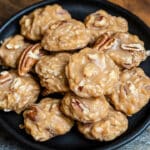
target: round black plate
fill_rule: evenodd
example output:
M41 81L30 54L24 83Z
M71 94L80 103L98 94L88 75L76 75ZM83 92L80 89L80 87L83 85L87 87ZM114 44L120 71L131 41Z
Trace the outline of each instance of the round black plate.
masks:
M26 144L33 148L42 150L61 149L84 149L82 148L89 149L94 149L103 150L110 149L108 150L114 149L130 141L140 134L150 123L150 103L145 107L138 113L132 117L129 118L129 129L121 136L114 140L110 142L103 142L93 141L85 139L82 135L78 133L77 129L74 127L68 134L54 138L46 142L40 143L33 140L30 136L26 134L24 130L19 130L19 124L22 123L22 117L12 112L8 113L3 113L5 112L0 111L0 124L15 137ZM138 18L127 11L115 5L103 0L49 0L38 3L19 12L6 22L0 29L0 40L4 40L7 37L19 33L20 28L19 27L18 22L20 18L23 15L28 13L36 8L41 7L48 4L57 3L61 5L71 13L74 18L81 20L85 19L85 16L99 9L103 9L107 11L113 15L121 16L127 19L129 23L129 31L134 34L137 34L145 43L146 49L150 49L150 43L149 45L150 35L150 29L141 21ZM150 76L150 58L149 58L140 65L144 70L147 75Z

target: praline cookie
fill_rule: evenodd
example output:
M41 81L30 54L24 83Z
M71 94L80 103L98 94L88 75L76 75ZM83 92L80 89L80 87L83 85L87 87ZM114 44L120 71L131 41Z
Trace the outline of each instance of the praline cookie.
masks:
M0 109L4 110L5 111L15 111L16 113L20 113L26 108L37 100L40 92L40 88L38 83L28 74L22 77L18 76L17 71L12 70L10 71L4 71L0 73Z
M104 96L101 96L97 98L83 98L79 97L72 93L67 93L64 97L62 101L61 102L61 109L63 113L72 118L79 121L84 123L88 123L98 121L102 119L107 116L109 109L109 104L106 100Z
M67 81L65 73L65 67L67 63L68 65L69 58L71 55L72 54L64 53L60 53L55 55L44 56L39 60L35 67L35 70L38 75L40 79L41 86L45 88L44 92L42 93L45 95L52 94L50 93L64 92L69 91L68 81Z
M91 42L93 42L101 35L105 33L109 33L110 34L118 32L127 32L128 30L128 25L127 21L123 18L122 17L118 17L110 15L109 13L103 10L99 10L89 15L85 18L85 21L84 21L87 28L90 31L91 35Z
M118 111L112 110L110 110L108 116L102 120L94 123L88 124L78 123L78 128L81 133L87 138L92 140L105 141L109 141L113 140L125 132L128 128L128 120L124 114Z
M94 46L94 48L98 50L99 51L103 51L110 56L113 60L119 67L124 68L130 69L137 66L143 61L146 59L147 55L146 50L145 50L143 41L141 41L138 37L138 36L130 34L131 33L117 33L112 35L106 34L104 34L99 37Z
M86 31L85 25L80 21L78 21L74 19L70 19L70 20L56 22L56 23L50 26L50 27L45 34L42 40L42 45L44 48L45 49L49 51L70 51L82 48L86 46L89 43L90 35L88 31L87 29Z
M16 35L5 39L0 48L0 58L1 58L4 65L10 67L15 68L17 67L17 63L18 59L23 51L23 50L30 44L24 41L24 37L20 35Z
M27 133L31 135L36 141L40 141L41 142L46 141L56 136L65 134L66 133L71 130L71 129L73 125L73 121L62 114L60 110L59 111L60 100L56 99L47 98L43 98L38 104L34 104L27 109L23 114L24 118L24 127Z
M57 4L53 4L55 5L48 5L42 8L37 9L32 12L28 15L24 15L21 19L20 22L21 30L21 34L27 38L31 40L41 40L42 37L45 32L49 27L51 25L58 21L71 19L71 18L70 14L59 5Z
M125 70L121 73L120 78L120 82L113 91L111 95L110 96L110 100L117 110L124 112L126 115L130 116L141 110L149 101L150 97L150 79L149 77L145 75L144 71L140 68L134 68L130 70Z
M119 75L119 69L108 55L105 55L105 53L96 51L96 50L89 48L85 48L79 52L74 54L70 57L68 65L66 67L66 75L69 82L70 89L77 95L81 97L89 98L90 97L96 97L107 94L111 93L112 90L116 83L118 83Z

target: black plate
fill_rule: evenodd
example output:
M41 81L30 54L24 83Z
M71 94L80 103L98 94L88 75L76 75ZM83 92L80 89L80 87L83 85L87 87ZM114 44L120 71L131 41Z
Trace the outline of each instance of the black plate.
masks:
M129 128L126 133L114 140L110 142L102 142L92 141L85 139L82 135L78 133L76 128L74 127L71 132L63 136L56 137L51 140L42 143L36 142L28 135L24 131L19 129L19 124L22 123L22 117L12 112L10 113L5 113L0 110L0 124L15 137L26 144L36 149L44 150L59 149L84 149L82 148L89 149L94 149L103 150L110 149L108 150L115 149L132 140L145 130L144 129L150 124L150 103L145 107L138 113L132 117L129 118ZM104 9L113 15L122 16L128 20L129 24L129 31L134 34L137 34L145 43L146 49L150 49L150 42L149 44L150 36L150 29L140 20L135 16L124 9L120 7L103 0L47 0L36 4L21 11L15 15L4 24L0 29L0 40L4 40L7 37L15 34L19 32L19 27L18 22L21 16L28 13L36 8L44 6L48 4L58 3L68 10L72 15L75 19L83 20L86 15L99 9ZM150 57L146 61L141 64L141 66L144 70L147 75L150 76Z

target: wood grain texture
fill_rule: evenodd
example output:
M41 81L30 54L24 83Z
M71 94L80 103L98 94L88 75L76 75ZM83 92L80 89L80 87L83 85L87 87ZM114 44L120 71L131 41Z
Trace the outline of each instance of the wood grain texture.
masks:
M132 12L138 16L142 19L150 26L150 19L149 14L150 16L150 0L108 0L115 3L116 3ZM42 1L40 0L0 0L0 25L5 21L11 16L18 11L28 6L37 2ZM148 129L144 131L144 133L133 141L122 147L117 150L150 150L150 125ZM9 134L7 132L3 131L3 129L0 125L0 150L26 150L29 148L27 146L20 143L19 143Z
M150 26L150 16L149 18L150 12L150 0L107 0L109 1L117 4L127 9L135 14L141 18L146 24ZM27 6L31 5L37 2L41 1L42 0L0 0L0 25L5 21L11 16L18 11L26 7Z
M120 5L120 6L125 8L133 13L139 17L150 27L150 16L149 18L150 12L150 0L109 0L110 2Z
M40 0L0 0L0 25L5 21L11 16L20 10L24 8L37 2L42 1Z

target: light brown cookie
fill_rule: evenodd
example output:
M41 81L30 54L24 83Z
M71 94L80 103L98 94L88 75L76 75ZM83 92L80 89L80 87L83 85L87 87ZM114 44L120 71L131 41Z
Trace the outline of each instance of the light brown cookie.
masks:
M0 73L0 109L1 109L7 112L8 111L16 111L14 112L19 113L21 112L30 105L36 101L40 92L40 88L37 82L28 74L26 74L26 76L21 77L17 75L17 71L12 70L10 71L4 71Z
M121 73L120 78L120 84L115 88L110 96L110 100L113 104L117 110L119 110L123 112L127 115L130 116L141 110L149 101L150 97L150 79L149 77L145 75L144 71L140 68L134 68L131 70L125 70Z
M42 101L38 104L33 104L29 109L25 111L23 115L24 117L24 127L27 133L31 135L36 141L38 141L42 142L50 139L56 136L65 134L66 133L71 130L71 129L73 125L73 121L62 114L60 110L59 111L60 100L57 99L45 98L41 100Z
M100 121L94 123L88 124L78 123L78 128L81 133L87 138L92 140L105 141L109 141L113 140L122 134L127 130L128 126L128 120L125 115L118 111L112 110L110 110L107 117Z
M113 60L116 64L122 68L125 68L130 69L134 67L139 65L141 62L142 61L146 59L146 52L145 50L143 41L141 41L138 37L138 36L130 34L131 33L117 33L112 35L106 34L104 34L99 37L94 46L94 48L98 50L99 51L103 51L109 55Z
M109 56L90 48L86 48L77 53L73 54L69 59L69 63L66 67L66 75L68 79L70 88L75 94L81 97L89 98L90 97L97 97L102 95L105 94L111 93L112 89L117 82L118 82L119 76L119 69L110 58Z
M10 67L15 68L17 67L17 63L18 59L20 56L22 52L29 44L30 43L26 43L24 40L24 37L20 35L16 35L12 37L10 37L5 39L0 48L0 57L2 60L4 65Z
M89 15L85 18L85 22L84 20L86 26L89 30L91 34L91 42L93 42L101 35L107 32L110 34L118 32L127 32L128 30L128 25L127 21L124 18L120 17L113 16L106 12L107 11L101 10L99 10Z
M67 93L61 102L61 108L62 112L73 119L77 120L84 123L89 123L101 120L102 119L107 116L109 109L109 104L106 100L104 96L101 96L97 98L91 98L87 99L85 98L81 98L72 93Z
M45 32L49 27L49 26L58 21L64 20L71 19L71 18L70 14L59 5L57 4L53 4L55 5L48 5L42 8L37 9L32 12L28 15L24 15L21 19L20 21L21 29L21 34L27 38L33 40L40 40Z
M71 20L64 21L60 21L56 23L51 26L50 27L47 31L42 40L42 45L44 48L45 49L49 51L69 51L79 49L84 47L88 44L89 40L89 36L90 36L88 31L86 30L85 25L81 22L74 19L69 19Z
M45 88L45 90L43 94L46 95L57 92L64 92L69 91L69 88L67 80L65 74L65 67L69 60L70 54L66 53L60 53L55 55L43 56L38 62L35 67L35 70L38 75L40 79L41 86Z
M2 44L2 45L0 48L0 57L2 61L2 65L9 67L16 68L17 68L18 72L19 75L22 76L31 71L33 67L41 57L42 56L43 56L45 52L42 49L41 45L38 43L34 44L30 44L24 41L24 37L20 35L15 35L15 36L7 38Z

